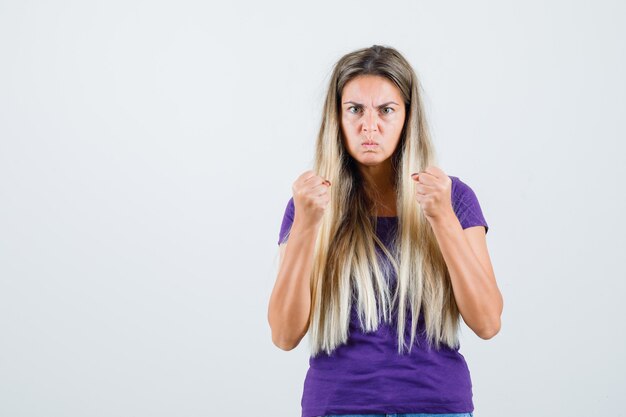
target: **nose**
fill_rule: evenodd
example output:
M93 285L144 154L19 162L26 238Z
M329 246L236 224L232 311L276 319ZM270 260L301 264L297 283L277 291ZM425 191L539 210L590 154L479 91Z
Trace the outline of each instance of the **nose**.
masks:
M366 111L365 114L363 122L363 130L367 132L377 131L377 115L375 111Z

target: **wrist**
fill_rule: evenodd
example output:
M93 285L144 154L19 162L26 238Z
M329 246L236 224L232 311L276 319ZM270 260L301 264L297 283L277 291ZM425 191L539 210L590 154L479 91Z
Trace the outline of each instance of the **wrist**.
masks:
M427 217L430 223L433 227L440 226L455 225L453 224L459 223L455 213L451 207L450 209L440 213L437 217Z
M292 227L293 231L297 231L297 233L302 234L316 234L319 228L319 224L312 224L308 222L304 222L298 221L297 216L294 220Z

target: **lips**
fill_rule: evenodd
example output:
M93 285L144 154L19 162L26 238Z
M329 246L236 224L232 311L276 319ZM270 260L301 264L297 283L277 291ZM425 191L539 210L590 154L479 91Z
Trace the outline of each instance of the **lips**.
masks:
M371 141L373 142L364 142L363 141L362 146L370 146L379 145L377 144L379 143Z

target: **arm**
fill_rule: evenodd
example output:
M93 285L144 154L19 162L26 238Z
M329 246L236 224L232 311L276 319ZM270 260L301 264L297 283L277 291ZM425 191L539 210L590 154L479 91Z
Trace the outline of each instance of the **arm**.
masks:
M310 277L313 265L313 253L318 227L303 227L296 218L293 224L288 242L280 245L280 263L278 275L270 298L268 312L268 321L271 327L273 344L284 350L291 350L297 346L308 330L311 304Z
M481 226L463 228L454 213L451 209L447 214L430 222L449 270L455 299L460 312L466 324L480 337L488 340L500 331L500 319L503 308L503 298L497 286L495 277L487 249L485 228Z

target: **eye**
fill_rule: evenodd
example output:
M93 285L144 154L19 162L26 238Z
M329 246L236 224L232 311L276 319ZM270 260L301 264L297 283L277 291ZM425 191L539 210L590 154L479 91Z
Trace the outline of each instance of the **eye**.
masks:
M384 107L382 110L384 114L389 114L395 111L392 107ZM351 110L353 109L356 109L357 111L361 110L359 106L351 106L347 108L347 109L349 113L355 114L355 112Z

